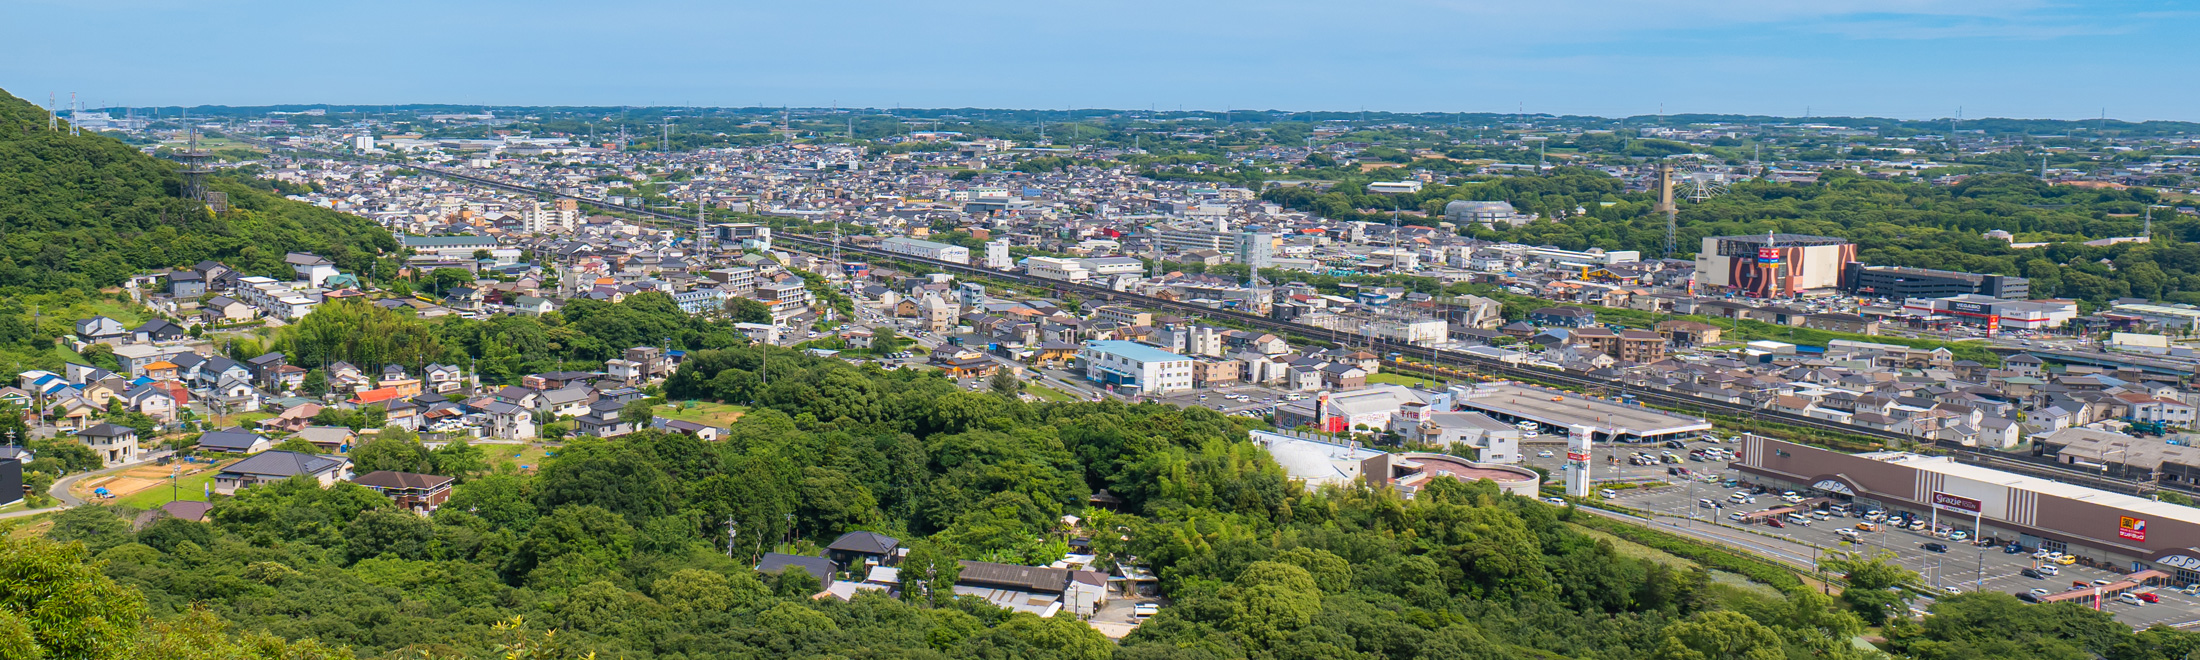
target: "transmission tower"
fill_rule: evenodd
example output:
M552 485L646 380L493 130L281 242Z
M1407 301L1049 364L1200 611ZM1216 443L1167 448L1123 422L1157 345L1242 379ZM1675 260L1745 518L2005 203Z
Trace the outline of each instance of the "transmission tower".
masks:
M212 154L199 146L199 130L186 119L188 140L186 149L177 154L177 158L183 165L182 173L185 177L184 193L186 198L205 204L209 200L204 178L213 172L208 164Z
M59 125L58 115L55 107L56 103L56 99L54 95L49 93L49 103L47 107L49 114L49 131L59 132Z
M72 92L71 99L71 119L69 123L69 133L72 137L80 135L81 107L75 92Z

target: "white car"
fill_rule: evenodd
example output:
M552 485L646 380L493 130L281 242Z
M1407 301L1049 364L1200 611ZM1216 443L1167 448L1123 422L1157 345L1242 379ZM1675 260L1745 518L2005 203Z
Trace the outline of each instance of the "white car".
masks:
M1615 499L1618 493L1614 490L1610 489L1602 489L1598 491L1599 496L1608 499Z
M1556 497L1544 498L1544 501L1551 504L1559 506L1568 506L1568 503L1564 499Z
M1554 456L1553 452L1549 450L1539 450L1536 455L1542 458L1549 458Z

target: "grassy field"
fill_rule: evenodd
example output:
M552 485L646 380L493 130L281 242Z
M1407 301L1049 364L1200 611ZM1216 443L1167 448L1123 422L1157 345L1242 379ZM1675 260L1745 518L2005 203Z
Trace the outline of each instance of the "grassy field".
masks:
M1368 384L1390 384L1423 388L1434 388L1442 385L1438 381L1399 373L1383 372L1370 375L1365 379Z
M672 419L724 427L737 420L748 411L748 407L729 404L702 402L682 402L688 407L681 409L681 404L666 404L657 406L654 410L654 415Z
M1621 538L1604 532L1568 522L1567 526L1586 535L1611 542L1618 553L1624 556L1651 560L1678 570L1686 570L1695 568L1699 565L1691 560Z
M101 315L114 319L129 327L134 327L141 324L149 318L147 310L140 306L130 303L119 302L107 299L100 299L91 303L92 307Z
M177 487L171 487L165 480L159 484L115 500L115 504L141 509L151 509L179 499L184 500L202 500L218 469L208 469L197 473L183 476Z
M255 428L258 421L275 417L275 414L262 411L255 411L215 417L212 422L218 428L226 428L234 426L240 426L248 429Z
M477 446L483 449L492 467L508 464L523 470L534 470L540 468L551 450L543 444L537 443L522 444L483 444Z
M1025 391L1045 401L1064 402L1078 402L1079 398L1049 386L1040 384L1026 384Z

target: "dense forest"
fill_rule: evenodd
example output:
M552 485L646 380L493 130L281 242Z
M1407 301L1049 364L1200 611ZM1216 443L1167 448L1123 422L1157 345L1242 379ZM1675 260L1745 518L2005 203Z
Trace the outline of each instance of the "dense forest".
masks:
M122 510L89 506L57 515L48 541L10 541L0 565L11 584L73 584L0 592L0 651L37 645L50 657L462 658L707 658L868 657L933 658L1746 659L1874 658L1851 642L1902 601L1876 587L1915 578L1873 559L1846 565L1855 596L1826 597L1785 572L1747 571L1766 583L1622 550L1610 522L1475 484L1438 481L1410 501L1384 489L1298 487L1244 434L1250 422L1202 409L1116 403L1028 403L999 392L966 392L938 374L880 370L776 348L742 346L696 351L665 386L666 394L754 405L719 442L650 430L612 439L576 438L534 472L491 471L465 448L427 451L408 433L388 433L354 450L363 468L431 470L463 479L450 501L430 518L399 512L377 494L345 483L325 490L305 480L259 487L217 501L208 524L166 519L134 531ZM913 547L905 565L952 566L952 558L1040 564L1060 557L1080 537L1105 561L1135 561L1157 571L1173 604L1118 645L1075 619L1014 614L905 582L904 598L812 599L814 576L758 574L749 567L762 551L810 553L847 530L879 530ZM1923 623L1887 622L1888 647L1916 658L2175 658L2200 648L2193 636L2160 629L2139 633L2075 605L2021 606L2001 593L1944 598ZM187 647L192 639L230 655L164 655L148 649ZM1124 498L1118 511L1086 506L1100 488Z
M182 196L183 179L176 164L149 156L112 137L47 130L47 112L0 90L0 201L0 291L20 292L115 287L130 276L159 268L187 266L205 259L217 259L248 274L289 277L289 270L282 260L286 251L311 251L333 260L341 269L369 278L393 276L395 263L380 259L399 248L391 235L370 220L288 200L221 175L209 177L209 187L227 194L231 210L217 215Z
M2030 277L2034 297L2067 297L2099 303L2123 296L2200 303L2200 219L2165 208L2152 209L2153 242L2090 247L2081 242L2099 238L2142 235L2149 206L2163 202L2152 189L2104 190L2054 185L2023 175L1979 175L1952 186L1874 180L1834 171L1812 185L1750 181L1734 184L1725 195L1680 204L1676 258L1692 258L1703 237L1776 232L1838 236L1857 242L1862 260L1872 264L1937 268ZM1664 254L1665 222L1648 193L1624 193L1619 181L1597 170L1561 167L1545 176L1481 177L1454 185L1433 185L1416 194L1400 195L1400 204L1428 215L1405 220L1412 224L1435 224L1451 199L1507 201L1541 219L1519 228L1464 228L1478 238L1575 249L1640 250L1647 259ZM1300 187L1270 189L1267 199L1334 218L1388 222L1389 197L1364 192L1365 184L1385 174L1379 170L1370 178L1348 180L1326 191ZM2044 247L2024 248L1982 236L1990 230L2008 231L2016 243L2047 242Z

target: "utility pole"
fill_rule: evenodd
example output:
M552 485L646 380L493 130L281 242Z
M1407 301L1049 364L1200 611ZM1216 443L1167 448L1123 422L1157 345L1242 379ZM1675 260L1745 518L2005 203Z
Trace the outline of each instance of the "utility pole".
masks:
M729 515L727 522L727 538L728 540L727 553L728 558L733 558L735 554L735 542L738 532L737 518Z

